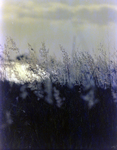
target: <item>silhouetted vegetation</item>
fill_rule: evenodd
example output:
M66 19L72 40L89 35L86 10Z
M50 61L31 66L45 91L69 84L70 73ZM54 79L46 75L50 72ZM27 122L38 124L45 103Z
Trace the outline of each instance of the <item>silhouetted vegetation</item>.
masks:
M67 53L62 46L60 46L63 56L63 62L60 62L53 58L48 55L49 51L46 50L45 43L42 43L42 48L40 49L41 55L41 61L35 58L34 49L28 43L30 54L29 56L19 55L14 62L18 61L24 64L29 63L28 71L33 71L29 73L37 74L39 76L45 76L38 73L38 69L41 68L45 73L50 75L43 77L39 81L35 79L32 83L32 77L30 81L26 81L15 83L14 81L10 81L5 77L1 77L5 74L1 73L0 89L1 101L2 117L0 129L2 133L2 138L3 148L8 149L12 149L29 148L33 149L60 148L69 148L73 149L78 148L87 148L85 149L94 148L111 148L117 143L116 139L117 135L116 130L116 107L115 98L113 95L113 91L117 89L116 85L117 83L112 77L116 74L116 66L107 63L106 60L100 57L95 62L92 56L87 53L74 53L73 58L74 59L70 59ZM4 66L6 59L5 57L2 62L4 61L3 66ZM7 62L11 63L8 56ZM13 65L12 70L15 72ZM15 46L13 49L17 49ZM9 47L6 51L8 52ZM11 39L11 44L13 41Z

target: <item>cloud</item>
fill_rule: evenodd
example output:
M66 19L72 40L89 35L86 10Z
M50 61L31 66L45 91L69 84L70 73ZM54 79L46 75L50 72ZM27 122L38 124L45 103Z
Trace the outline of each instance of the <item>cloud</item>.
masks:
M105 7L98 8L100 9L92 9L94 10L90 9L84 8L76 11L76 15L77 19L80 19L82 21L94 24L101 25L105 25L109 23L114 22L116 23L117 21L117 10L115 9L104 6Z
M117 22L117 10L115 6L116 5L101 4L103 5L77 5L79 4L72 6L74 5L69 5L65 3L53 2L37 3L37 1L33 1L29 0L30 1L25 1L21 3L20 1L12 1L12 3L8 1L7 0L5 4L4 2L3 11L3 19L12 20L23 22L23 23L29 21L40 21L44 20L53 21L65 21L69 20L73 23L84 24L88 23L100 25L106 25L112 22L115 23Z
M58 20L65 20L72 19L73 15L74 16L73 12L72 12L69 10L61 8L56 9L55 11L51 11L46 13L44 13L44 17L45 19Z

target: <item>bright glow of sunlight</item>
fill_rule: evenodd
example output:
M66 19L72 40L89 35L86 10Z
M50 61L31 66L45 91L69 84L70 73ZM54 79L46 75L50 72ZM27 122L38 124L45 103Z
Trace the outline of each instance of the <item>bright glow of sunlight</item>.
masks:
M0 3L0 7L1 9L3 5L3 1L1 0Z
M44 71L39 68L39 65L37 69L38 71L36 75L33 71L29 70L28 71L29 65L30 64L23 64L16 62L10 62L10 63L8 62L6 66L2 65L1 64L0 73L0 77L3 81L5 79L11 82L19 83L23 84L21 83L29 82L31 83L36 80L37 81L42 81L40 80L49 76L44 72Z

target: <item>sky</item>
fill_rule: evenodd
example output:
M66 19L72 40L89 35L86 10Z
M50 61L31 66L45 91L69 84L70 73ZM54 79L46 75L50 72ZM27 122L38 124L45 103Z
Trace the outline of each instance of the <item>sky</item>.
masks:
M33 47L36 52L38 58L38 53L43 41L45 43L46 47L52 55L56 55L58 59L62 59L61 55L60 46L61 44L71 57L73 48L74 46L77 51L87 51L91 54L96 53L98 56L98 50L100 43L103 45L103 49L107 52L114 52L117 48L117 1L115 0L0 0L0 44L4 46L6 37L11 37L15 41L18 48L20 49L20 53L28 53L28 43ZM13 53L10 55L14 55Z

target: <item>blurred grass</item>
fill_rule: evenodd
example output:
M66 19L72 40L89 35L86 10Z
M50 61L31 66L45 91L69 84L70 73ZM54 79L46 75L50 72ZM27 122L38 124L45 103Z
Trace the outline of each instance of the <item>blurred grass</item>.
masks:
M5 46L4 45L3 55L1 58L1 63L4 69L7 61L11 68L11 70L15 72L14 68L10 65L12 61L9 54L9 50L13 51L19 55L13 62L19 62L22 64L29 64L28 70L31 70L35 74L39 73L36 67L37 64L45 73L49 73L49 79L43 78L40 82L36 81L31 83L26 81L22 84L13 83L6 80L3 76L5 74L1 74L1 79L0 84L1 88L1 92L0 94L2 98L1 102L2 116L2 122L6 124L6 111L10 112L13 123L2 130L3 134L4 134L2 138L3 146L7 149L33 148L72 148L70 149L79 148L111 148L115 144L116 138L115 132L116 130L116 106L114 102L114 98L116 99L117 97L113 97L113 92L116 93L117 91L117 81L116 79L117 67L116 63L111 60L107 61L106 53L103 52L103 49L100 49L100 56L94 59L90 54L86 52L84 53L74 52L71 59L64 48L60 45L60 49L63 55L63 62L57 61L55 57L49 56L49 52L46 48L45 43L42 43L42 46L39 51L41 55L39 60L35 55L35 52L31 45L28 43L29 55L25 57L25 55L21 55L12 38L7 38ZM89 96L89 100L98 98L99 101L93 108L89 109L86 102L81 98L81 94L85 97L91 91L93 92L93 96ZM60 99L62 102L60 109L57 105L57 100ZM50 98L51 98L52 106L44 100ZM26 92L28 94L26 96L22 97L23 92ZM51 94L48 98L48 89ZM24 91L20 89L25 87ZM11 43L9 47L9 42Z

